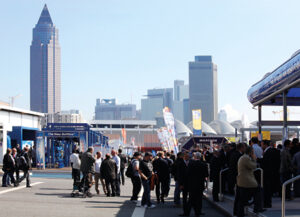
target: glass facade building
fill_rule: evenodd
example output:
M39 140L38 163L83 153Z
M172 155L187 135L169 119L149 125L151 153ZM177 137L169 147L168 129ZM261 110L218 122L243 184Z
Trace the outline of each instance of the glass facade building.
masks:
M218 94L217 71L217 66L212 61L212 56L196 56L194 62L189 62L189 94L190 112L190 116L194 109L202 109L202 120L207 123L209 123L217 119L218 105Z
M61 65L60 48L58 40L58 30L53 23L48 10L47 5L45 5L39 18L38 22L33 30L33 39L30 48L30 110L45 113L55 113L60 112L61 108Z

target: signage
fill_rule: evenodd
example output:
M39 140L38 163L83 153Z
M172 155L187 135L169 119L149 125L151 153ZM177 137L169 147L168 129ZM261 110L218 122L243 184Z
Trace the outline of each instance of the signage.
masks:
M194 136L201 136L202 134L202 114L201 109L196 109L198 110L192 110L193 124L193 132Z
M271 140L271 132L269 131L262 131L262 136L263 138L261 139L266 140ZM257 131L255 132L251 132L251 138L255 137L259 138L259 132Z

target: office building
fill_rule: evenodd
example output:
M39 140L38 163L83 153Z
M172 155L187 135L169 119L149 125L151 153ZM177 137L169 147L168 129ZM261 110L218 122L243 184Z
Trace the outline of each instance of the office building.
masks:
M132 104L118 104L116 103L116 99L98 99L96 100L95 113L95 120L121 120L136 119L136 105Z
M79 110L72 109L70 110L65 110L60 112L48 114L45 114L45 116L43 120L43 124L44 128L48 123L83 123L85 122L81 113Z
M184 100L189 99L189 85L185 85L183 80L175 80L174 83L174 95L173 108L172 113L173 111L174 118L182 122L184 122L187 117L184 117L188 115L188 110L185 114L184 107ZM185 123L188 123L188 120L186 120L187 122Z
M207 123L209 123L217 119L218 105L218 95L217 72L217 66L212 61L212 56L196 56L194 62L189 62L189 88L190 110L190 115L193 109L202 109L202 120Z
M163 112L162 112L164 107L169 107L172 112L173 106L173 88L166 88L162 89L149 89L147 92L146 98L141 100L141 119L144 120L154 120L158 117L162 117L163 116Z
M58 40L58 29L54 26L47 7L45 4L37 24L33 30L33 38L30 50L30 107L32 111L47 113L55 113L60 112L61 108L61 67L60 48Z

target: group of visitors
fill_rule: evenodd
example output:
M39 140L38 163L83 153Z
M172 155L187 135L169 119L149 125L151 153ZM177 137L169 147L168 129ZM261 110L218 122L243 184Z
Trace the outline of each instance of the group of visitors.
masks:
M74 190L78 190L83 191L84 195L91 197L92 195L90 191L91 186L95 183L95 189L97 194L100 194L99 185L99 180L101 183L103 188L103 192L106 196L111 197L120 196L121 194L120 188L121 182L123 186L125 182L124 175L124 169L127 162L127 157L123 154L121 149L118 150L118 154L115 150L111 150L111 154L107 153L104 159L102 159L102 153L98 151L94 157L94 147L89 147L87 151L81 154L78 149L75 149L70 157L70 160L72 168L73 186ZM80 175L80 174L82 174L82 180Z
M18 145L17 147L12 149L8 148L3 158L3 165L2 169L4 173L2 179L2 187L6 187L11 186L12 183L16 188L25 178L26 180L26 187L29 188L31 187L30 182L30 178L29 171L31 167L32 158L31 160L29 152L30 148L26 146L23 150L21 150ZM21 178L20 175L20 170L23 171L23 175Z
M202 215L202 198L205 187L206 178L208 177L208 169L207 165L203 160L201 152L179 152L176 157L172 151L171 153L165 152L158 152L155 158L150 152L146 152L143 157L138 151L133 155L133 159L128 167L127 173L131 178L133 186L131 201L136 202L142 185L144 190L142 198L141 205L147 208L154 208L155 206L151 200L150 195L150 191L155 189L157 203L164 203L169 194L171 181L171 177L173 176L176 183L175 185L174 202L176 206L180 206L181 202L181 191L182 193L183 213L179 216L189 216L192 208L194 209L196 217Z
M300 174L300 145L298 139L286 140L283 146L279 145L276 147L267 140L259 141L257 137L253 137L249 142L249 145L244 143L236 144L233 143L224 145L218 149L214 150L212 154L204 154L210 159L206 161L210 166L210 178L213 183L213 200L217 202L219 198L220 189L219 188L220 184L222 188L222 193L231 195L235 195L234 214L238 216L244 216L244 207L254 204L254 213L264 212L268 208L272 208L272 197L281 195L282 184L293 177ZM295 181L293 191L295 192L291 192L291 185L287 185L286 190L286 199L291 200L296 197L300 196L300 183ZM261 172L260 167L263 172L263 183L261 183ZM222 184L220 182L220 171L222 171Z

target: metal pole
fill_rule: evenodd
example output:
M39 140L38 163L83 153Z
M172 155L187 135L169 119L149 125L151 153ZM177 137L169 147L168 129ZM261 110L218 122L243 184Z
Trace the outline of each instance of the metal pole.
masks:
M261 123L262 119L262 106L260 105L258 105L258 137L260 138L258 138L260 142L262 139L262 127Z
M287 98L286 100L287 95L287 91L284 91L283 94L282 98L283 96L283 141L282 145L287 138L288 140L288 135L287 120Z
M283 184L282 189L282 217L285 217L285 199L286 189L286 185Z

